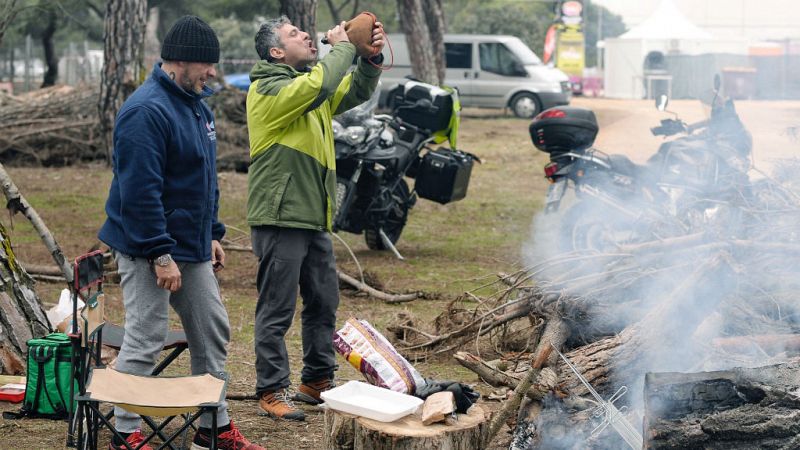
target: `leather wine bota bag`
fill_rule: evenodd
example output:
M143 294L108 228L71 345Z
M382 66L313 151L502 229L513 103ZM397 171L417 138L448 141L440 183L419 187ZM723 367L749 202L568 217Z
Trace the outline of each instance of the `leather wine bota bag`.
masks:
M372 46L372 38L374 25L377 19L374 14L365 11L345 23L345 30L348 36L349 41L356 46L357 55L363 57L370 57L378 54L380 48Z

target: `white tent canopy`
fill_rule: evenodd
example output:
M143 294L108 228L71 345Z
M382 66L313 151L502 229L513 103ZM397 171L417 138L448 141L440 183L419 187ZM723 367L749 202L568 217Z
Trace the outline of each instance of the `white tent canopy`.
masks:
M689 40L696 40L711 39L712 35L706 31L692 23L686 17L675 5L672 0L662 0L651 16L637 26L620 36L619 39L636 40L646 39L647 40L661 39L668 40L678 39Z
M713 53L724 53L743 54L747 52L747 41L743 39L719 39L692 23L675 5L672 0L662 0L651 16L635 27L619 37L605 40L604 74L605 96L616 98L643 98L647 93L645 88L653 82L672 84L668 74L656 74L645 71L645 59L651 54L663 56L680 54L685 55L695 55Z

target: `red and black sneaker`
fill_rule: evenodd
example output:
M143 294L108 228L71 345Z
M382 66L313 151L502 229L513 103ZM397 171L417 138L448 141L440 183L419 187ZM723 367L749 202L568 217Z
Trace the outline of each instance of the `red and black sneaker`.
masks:
M231 420L229 430L219 434L217 438L217 448L221 450L266 450L265 448L252 443L244 437ZM190 450L208 450L211 446L211 436L201 428L196 433Z
M135 449L145 440L145 436L141 432L140 430L136 430L127 437L125 441L131 448ZM129 448L121 444L116 444L113 442L117 439L114 437L109 445L109 450L116 450L123 449L127 450ZM149 445L146 444L137 450L155 450Z

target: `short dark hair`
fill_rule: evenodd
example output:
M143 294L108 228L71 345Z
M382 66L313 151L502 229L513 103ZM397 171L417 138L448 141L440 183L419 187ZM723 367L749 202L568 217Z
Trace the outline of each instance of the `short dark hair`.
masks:
M282 15L279 17L270 19L261 24L259 29L255 37L255 48L260 58L269 62L273 62L274 58L270 54L270 48L284 48L276 29L286 24L292 24L286 15Z

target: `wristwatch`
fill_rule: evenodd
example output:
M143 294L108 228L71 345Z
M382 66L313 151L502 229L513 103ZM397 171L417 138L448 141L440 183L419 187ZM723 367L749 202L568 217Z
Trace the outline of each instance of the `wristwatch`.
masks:
M152 260L152 264L153 264L160 267L166 267L170 265L173 261L173 260L170 254L165 254L155 258Z

